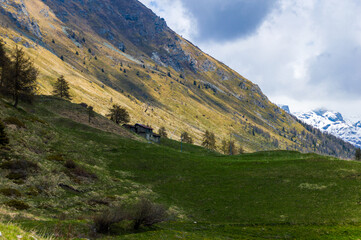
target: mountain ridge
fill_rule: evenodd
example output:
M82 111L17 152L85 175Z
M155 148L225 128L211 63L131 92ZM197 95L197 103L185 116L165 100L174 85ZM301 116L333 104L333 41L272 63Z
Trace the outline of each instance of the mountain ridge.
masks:
M294 112L293 114L299 119L319 129L324 132L334 135L358 147L361 147L361 121L353 122L349 120L344 118L341 113L329 110L322 108L324 109L319 109L313 110L306 112Z
M171 30L164 21L138 1L132 0L113 0L101 1L95 0L67 1L45 0L2 0L0 7L2 9L0 34L5 41L8 50L19 44L24 45L26 51L33 59L40 71L39 84L40 94L50 95L56 78L63 74L69 82L74 103L84 102L93 106L96 111L104 115L112 104L117 103L127 108L132 116L132 121L152 125L156 130L165 125L173 139L179 140L182 131L189 131L197 144L201 144L204 132L209 129L215 132L218 143L225 139L232 133L240 137L236 137L237 144L249 152L263 150L286 149L297 150L305 152L314 151L324 154L331 154L351 159L354 151L353 147L333 139L335 143L333 147L326 147L325 141L326 137L309 130L295 119L269 101L258 86L202 51L197 47ZM302 134L303 130L315 138L318 145L325 145L322 151L315 149L313 144Z

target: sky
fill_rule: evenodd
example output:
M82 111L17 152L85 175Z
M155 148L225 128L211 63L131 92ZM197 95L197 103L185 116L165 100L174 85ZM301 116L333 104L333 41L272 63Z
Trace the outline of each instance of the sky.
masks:
M289 105L292 111L306 111L318 108L324 108L340 112L348 118L361 118L361 0L203 0L139 0L167 21L168 26L212 56L226 64L254 83L258 84L271 101L277 104Z

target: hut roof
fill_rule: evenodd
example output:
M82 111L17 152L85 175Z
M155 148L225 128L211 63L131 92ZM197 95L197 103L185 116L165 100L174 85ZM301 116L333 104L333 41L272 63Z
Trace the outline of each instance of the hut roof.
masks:
M139 126L146 129L153 130L153 128L146 126L142 124L136 124L136 126Z

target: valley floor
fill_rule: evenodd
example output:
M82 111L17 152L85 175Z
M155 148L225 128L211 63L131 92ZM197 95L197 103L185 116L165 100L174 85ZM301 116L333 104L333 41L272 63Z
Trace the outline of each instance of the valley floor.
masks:
M15 234L22 235L24 239L44 239L35 235L34 231L46 239L51 237L63 239L99 238L104 239L357 239L361 237L361 163L341 160L329 157L285 151L262 152L237 156L224 156L193 145L184 144L182 153L179 142L163 139L160 145L147 143L121 130L116 134L98 126L79 121L86 112L80 106L50 97L39 97L34 105L26 105L14 110L4 99L0 103L0 116L5 121L13 118L13 122L7 124L7 131L11 141L10 159L2 158L0 172L1 189L16 189L17 195L0 194L0 221L0 231L5 239L14 239ZM92 217L120 202L132 201L143 195L169 208L169 221L137 231L131 231L123 224L113 225L109 235L95 234L92 225ZM10 163L14 162L27 164L23 170L27 175L16 179L9 177L15 171ZM18 200L29 207L25 210L17 210L7 204L13 200ZM72 119L72 114L63 115L58 111L60 107L78 116ZM75 166L70 168L67 164L71 160Z

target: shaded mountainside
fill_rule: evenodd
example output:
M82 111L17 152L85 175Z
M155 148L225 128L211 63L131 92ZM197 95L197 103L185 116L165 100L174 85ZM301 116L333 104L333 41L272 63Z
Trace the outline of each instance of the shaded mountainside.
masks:
M77 103L84 102L93 106L98 113L105 115L112 104L118 103L130 110L133 123L138 122L150 125L157 130L162 126L166 127L171 138L179 140L182 131L187 130L199 145L205 130L212 130L216 135L218 144L231 133L237 144L249 152L262 150L287 149L319 152L317 146L326 146L322 153L335 155L346 158L352 157L354 150L353 146L323 134L315 134L312 130L308 130L294 118L269 101L260 88L225 65L209 56L167 27L166 22L136 0L71 0L67 1L51 0L1 0L0 4L1 12L1 23L0 32L9 50L18 43L26 47L26 51L34 60L40 71L39 82L40 94L51 94L56 78L63 74L70 83L73 101Z

